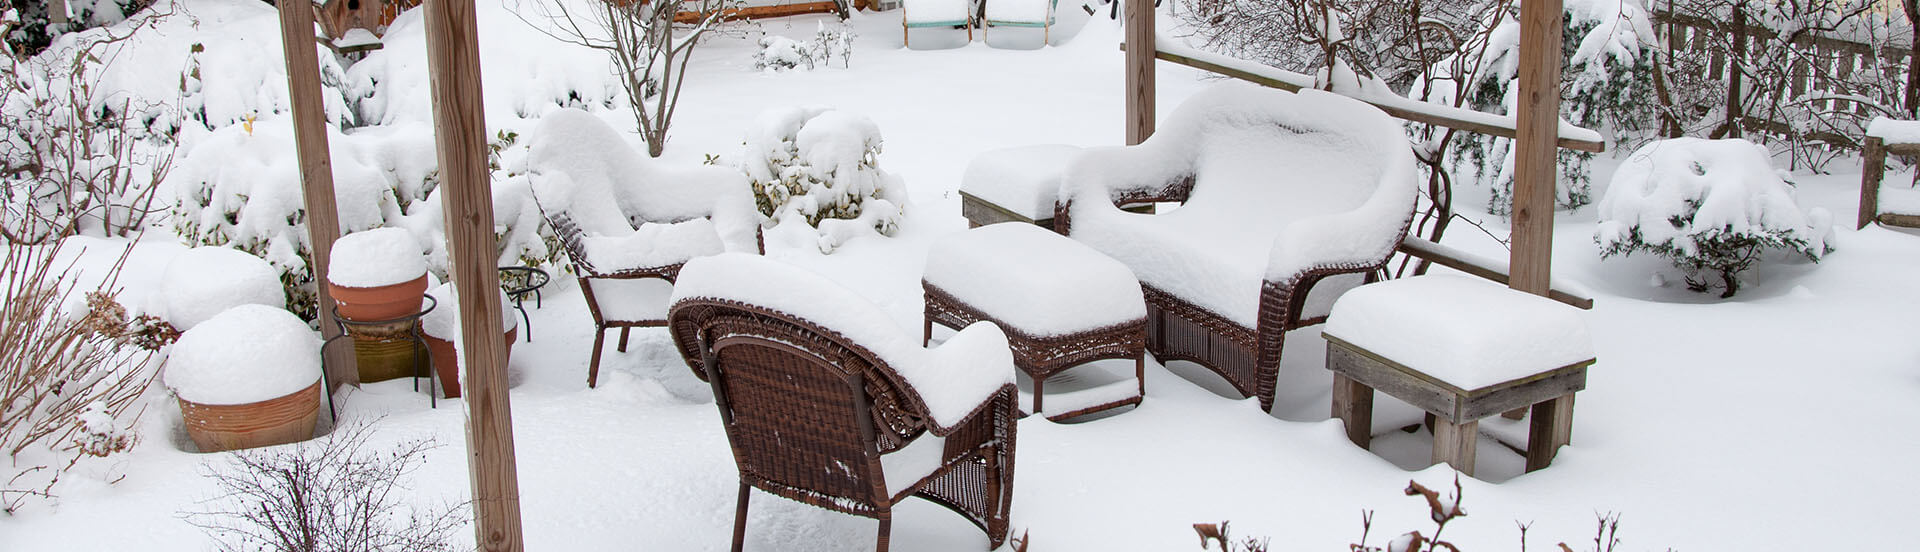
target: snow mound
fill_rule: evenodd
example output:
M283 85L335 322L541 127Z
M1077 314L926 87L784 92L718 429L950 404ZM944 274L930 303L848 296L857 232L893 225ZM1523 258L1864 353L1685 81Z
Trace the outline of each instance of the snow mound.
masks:
M754 248L753 231L760 218L754 212L745 179L737 171L717 166L673 166L645 156L628 146L622 134L596 116L574 108L549 113L531 133L527 164L535 195L546 212L568 212L587 233L618 237L632 234L636 223L672 223L708 216L729 250L742 251Z
M302 320L286 310L262 305L242 305L223 312L185 332L172 347L163 378L165 385L185 400L206 405L235 405L274 399L302 390L321 378L321 340Z
M421 317L421 330L425 335L445 340L458 342L462 332L462 327L459 309L459 292L452 282L436 285L426 293L437 302L434 310ZM516 328L519 321L518 315L512 312L512 304L503 290L500 294L502 332L512 331ZM423 309L427 302L423 301Z
M1042 337L1058 336L1144 320L1146 313L1144 298L1132 272L1125 265L1059 234L1028 224L1011 222L986 226L952 235L935 243L927 256L924 281L1026 334Z
M355 232L339 238L334 244L327 278L330 283L345 287L377 287L408 282L426 274L426 262L419 242L407 229L388 227Z
M1807 254L1816 259L1823 254L1832 216L1820 207L1804 213L1795 201L1792 185L1783 172L1772 167L1766 148L1741 139L1716 140L1682 138L1652 142L1635 151L1617 170L1597 211L1596 239L1604 249L1636 240L1651 246L1670 248L1688 257L1699 256L1703 242L1721 234L1743 235L1782 234L1805 241Z
M589 261L597 270L610 271L667 266L682 263L695 257L722 253L725 249L711 221L704 217L671 224L644 224L630 234L622 236L587 236L582 241Z
M247 253L222 247L199 247L182 252L169 263L162 276L160 297L164 304L162 311L164 318L178 330L189 330L231 308L249 303L283 309L287 300L277 272L267 261Z
M877 306L851 290L819 274L759 256L735 252L692 260L681 270L670 303L696 298L727 300L759 306L805 320L836 333L868 349L893 368L926 405L936 427L951 429L1004 385L1015 382L1012 354L1004 333L989 321L970 325L936 348L923 348L918 334L910 335Z

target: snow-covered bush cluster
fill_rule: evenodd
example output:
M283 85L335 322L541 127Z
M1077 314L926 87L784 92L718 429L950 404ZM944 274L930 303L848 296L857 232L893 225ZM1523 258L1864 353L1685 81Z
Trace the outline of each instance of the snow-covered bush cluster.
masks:
M757 119L747 137L744 165L759 211L775 224L800 223L819 229L819 249L828 253L850 238L873 231L892 236L904 214L907 196L902 180L878 167L883 142L878 127L865 116L823 107L797 107L768 110Z
M808 70L830 66L833 58L838 57L843 67L849 66L855 33L850 26L843 23L830 28L821 22L812 40L801 41L778 35L768 35L759 41L760 49L754 54L755 69L771 71L802 69Z
M1599 207L1595 241L1601 246L1603 257L1645 251L1671 259L1685 273L1689 289L1703 292L1714 286L1707 278L1718 275L1723 298L1733 296L1739 289L1738 275L1754 266L1770 250L1786 250L1816 262L1830 250L1825 241L1831 230L1831 213L1819 207L1803 212L1794 200L1792 184L1783 172L1772 168L1766 148L1743 140L1711 140L1684 138L1652 142L1633 153L1616 173Z
M1570 0L1565 3L1563 40L1562 117L1574 125L1624 134L1648 131L1654 115L1652 51L1641 46L1661 43L1652 29L1650 14L1635 0ZM1434 77L1444 83L1427 91L1413 90L1417 99L1449 104L1461 99L1465 108L1510 115L1518 99L1517 78L1521 27L1516 13L1495 10L1481 24L1485 39L1484 50L1462 50L1434 65ZM1475 133L1452 143L1451 170L1491 189L1487 208L1493 214L1507 214L1512 202L1515 140ZM1559 209L1575 209L1591 203L1590 163L1595 154L1562 149L1557 156L1560 176L1554 201ZM1465 91L1464 98L1455 97L1455 78L1468 79L1458 88ZM1472 74L1455 74L1458 68L1472 68ZM1460 60L1459 56L1476 56L1474 60Z

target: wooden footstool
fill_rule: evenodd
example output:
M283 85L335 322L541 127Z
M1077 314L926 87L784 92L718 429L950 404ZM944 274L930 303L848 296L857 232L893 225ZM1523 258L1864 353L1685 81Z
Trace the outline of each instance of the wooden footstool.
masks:
M993 321L1007 334L1017 367L1033 380L1031 413L1042 413L1046 380L1073 367L1104 359L1133 359L1133 377L1056 396L1055 411L1047 418L1057 421L1140 402L1144 394L1145 307L1138 282L1127 267L1075 241L1030 224L1001 223L964 231L936 243L929 253L923 278L925 297L925 340L930 340L935 322L955 329L980 321Z
M1433 463L1446 462L1465 475L1473 476L1478 419L1532 406L1527 453L1527 471L1547 467L1559 447L1570 442L1574 393L1585 388L1587 368L1595 362L1591 339L1577 309L1545 298L1516 291L1483 280L1447 275L1427 275L1361 286L1343 295L1335 304L1323 333L1328 345L1327 366L1334 374L1332 414L1344 421L1349 439L1365 449L1370 443L1372 391L1382 391L1430 413L1433 418Z

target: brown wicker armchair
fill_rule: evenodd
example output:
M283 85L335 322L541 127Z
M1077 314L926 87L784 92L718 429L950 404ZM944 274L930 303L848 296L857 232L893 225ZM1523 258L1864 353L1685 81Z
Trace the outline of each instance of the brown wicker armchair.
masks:
M921 497L960 513L987 533L990 548L998 548L1008 537L1013 478L1017 399L1005 336L989 323L971 326L937 349L925 349L870 304L820 277L759 257L731 254L694 260L685 267L668 320L676 345L697 375L710 383L739 469L740 482L732 550L740 551L744 543L750 487L818 507L879 520L877 550L887 551L893 506L909 497ZM836 305L827 310L793 307L797 288L813 303ZM742 285L763 288L758 296ZM799 316L786 310L812 311Z
M529 140L528 174L534 193L534 204L566 250L597 329L587 380L590 387L595 387L606 331L620 328L619 351L625 352L632 327L665 327L668 300L678 269L690 258L730 251L760 251L758 216L739 172L711 166L676 167L660 165L631 149L620 134L593 115L571 108L546 115Z
M1148 347L1161 361L1188 360L1208 367L1271 412L1285 331L1321 322L1337 295L1360 284L1385 263L1410 226L1417 192L1413 158L1402 128L1378 109L1348 98L1314 90L1291 93L1232 83L1205 90L1184 103L1151 138L1138 146L1089 149L1067 170L1055 219L1055 229L1127 264L1139 277L1148 307ZM1160 214L1132 214L1117 207L1145 202L1181 202L1179 207Z

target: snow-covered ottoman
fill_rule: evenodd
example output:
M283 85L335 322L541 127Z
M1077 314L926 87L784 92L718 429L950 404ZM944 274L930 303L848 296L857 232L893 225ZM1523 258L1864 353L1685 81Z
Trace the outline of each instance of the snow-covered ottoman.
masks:
M1129 268L1077 242L1031 224L1001 223L965 231L939 241L930 250L922 282L926 298L924 340L931 340L933 323L959 329L977 321L993 321L1006 333L1018 368L1033 381L1030 413L1042 412L1046 383L1053 377L1056 384L1051 420L1060 420L1140 402L1144 394L1145 304L1139 285ZM1119 368L1128 362L1096 362L1105 359L1131 360L1131 375Z
M1479 418L1532 406L1527 455L1528 472L1548 466L1559 446L1569 443L1574 393L1585 388L1587 368L1595 362L1591 338L1577 308L1482 280L1452 275L1426 275L1361 286L1343 295L1334 305L1323 333L1328 345L1327 366L1334 374L1332 415L1343 420L1350 440L1364 448L1370 443L1372 392L1379 389L1433 415L1433 463L1446 462L1468 476L1473 475Z

